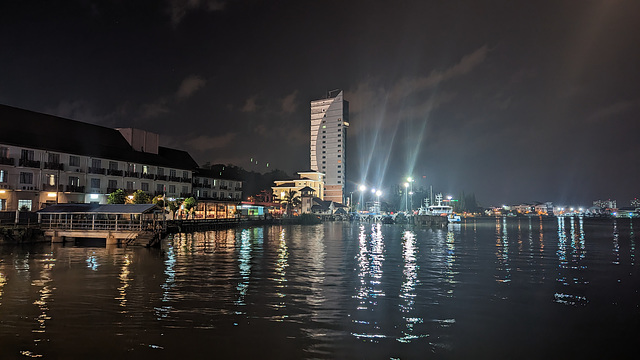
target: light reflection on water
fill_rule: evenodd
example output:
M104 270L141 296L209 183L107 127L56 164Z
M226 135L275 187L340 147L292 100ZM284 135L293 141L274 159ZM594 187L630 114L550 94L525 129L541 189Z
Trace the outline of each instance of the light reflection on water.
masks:
M533 218L464 219L462 224L436 230L397 225L330 223L314 226L273 226L173 235L160 250L39 245L0 247L0 347L3 357L94 358L167 358L212 352L221 357L248 358L464 358L493 356L526 358L595 356L604 353L613 356L632 345L640 320L634 227L629 219ZM606 345L601 340L601 333L607 333Z

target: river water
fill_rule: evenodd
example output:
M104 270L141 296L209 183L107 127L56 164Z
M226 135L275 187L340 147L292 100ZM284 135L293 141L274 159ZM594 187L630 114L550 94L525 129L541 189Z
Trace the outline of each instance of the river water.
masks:
M631 219L529 218L464 219L462 224L442 229L414 228L406 225L330 222L319 225L254 227L176 235L164 241L162 249L37 244L0 247L0 358L89 359L261 358L276 359L334 358L343 359L611 358L628 354L640 339L640 275L636 261L636 237Z

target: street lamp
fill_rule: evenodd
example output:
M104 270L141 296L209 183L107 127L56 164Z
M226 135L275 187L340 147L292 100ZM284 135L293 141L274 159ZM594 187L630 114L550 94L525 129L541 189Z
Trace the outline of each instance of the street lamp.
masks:
M413 185L414 179L412 177L408 177L407 180L407 181L410 185L411 189L410 188L410 193L411 197L410 198L411 202L410 207L412 211L413 209Z
M366 192L366 186L364 185L360 185L359 188L360 193L359 200L359 204L361 204L363 200L363 195L365 190Z
M405 192L405 214L408 210L408 191L409 183L404 182Z

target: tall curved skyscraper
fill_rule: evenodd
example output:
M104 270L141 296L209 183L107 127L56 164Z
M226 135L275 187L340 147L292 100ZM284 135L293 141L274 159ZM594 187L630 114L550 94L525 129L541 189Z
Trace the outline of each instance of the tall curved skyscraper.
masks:
M334 90L329 92L325 98L311 101L311 130L310 159L311 169L325 174L325 190L324 199L344 204L345 194L345 185L347 177L347 130L349 126L349 103L343 99L343 90Z

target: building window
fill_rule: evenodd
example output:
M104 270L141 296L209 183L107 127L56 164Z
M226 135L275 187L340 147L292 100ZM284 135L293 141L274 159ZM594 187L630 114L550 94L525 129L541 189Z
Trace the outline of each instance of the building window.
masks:
M4 211L8 210L6 208L6 199L0 199L0 211Z
M340 169L339 171L338 169L337 173L341 173Z
M7 182L7 177L8 175L6 171L4 170L0 170L0 183Z
M127 181L126 184L126 188L129 192L130 191L134 190L135 186L135 182L131 181Z
M149 191L149 183L143 182L141 182L141 190L147 192Z
M70 186L80 186L80 181L79 177L70 176L68 182Z
M325 152L327 151L322 151L323 154L327 153Z
M325 146L324 144L322 147L323 149L327 147Z
M326 138L327 137L323 135L322 138ZM324 141L323 142L324 144Z
M33 173L25 172L20 172L19 178L20 184L33 184Z
M0 147L0 158L8 158L9 156L9 149L6 147Z
M48 156L48 162L50 163L59 164L60 162L60 155L55 153L49 153Z
M182 186L182 193L185 194L189 193L188 188L188 186Z
M111 189L116 189L118 187L117 182L117 180L108 180L108 188Z
M158 167L157 175L160 176L164 176L164 168Z
M325 129L324 131L323 129L322 133L326 133Z
M189 178L188 173L188 171L183 171L183 178L185 179Z
M323 164L327 163L325 162L327 161L322 161Z
M327 157L323 155L322 157L323 159Z
M208 191L204 190L203 192L203 196L204 198L208 198Z
M339 184L341 184L341 181L339 180L336 182Z
M18 209L22 210L24 209L28 211L31 211L32 209L32 200L18 200Z
M34 151L32 150L21 149L21 159L33 161L34 157Z
M323 144L327 142L323 140L322 142Z
M99 159L92 159L92 168L101 168L101 160Z
M79 167L80 165L80 157L78 156L70 156L69 159L69 164L70 166L74 166Z
M92 189L99 189L100 187L100 179L98 178L91 178L90 180L90 184Z
M337 168L341 168L341 165L337 165Z
M342 134L338 134L338 137L341 137Z
M177 171L174 169L170 169L169 174L169 176L174 178L177 177Z
M149 167L147 165L143 165L142 168L142 173L144 174L148 174L149 172Z
M176 190L176 186L174 185L169 185L169 193L171 194L175 194Z
M163 193L164 191L164 184L156 184L156 191L159 193Z
M135 173L136 171L136 164L132 163L128 163L127 166L127 171L131 173Z

